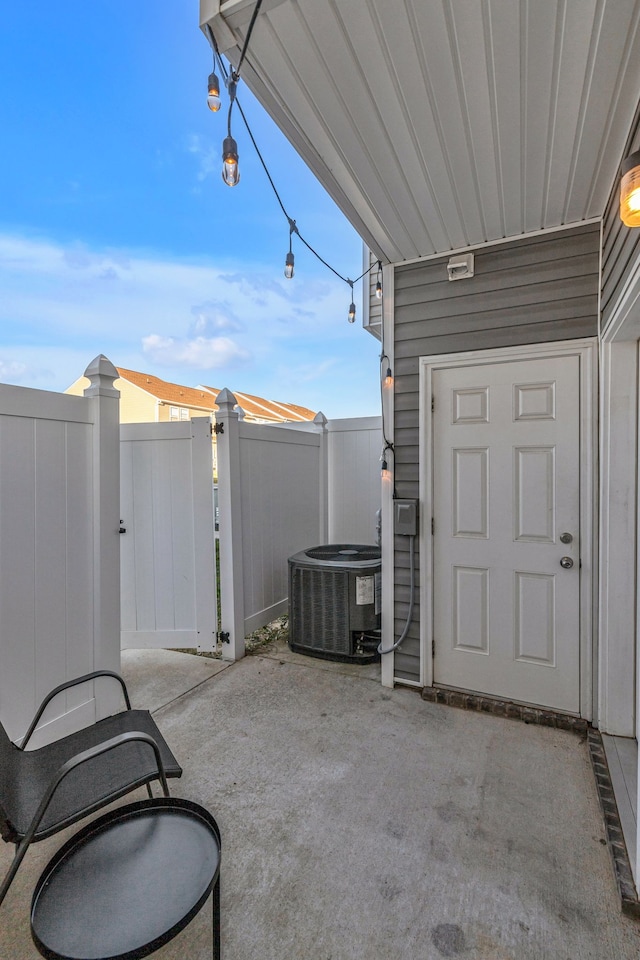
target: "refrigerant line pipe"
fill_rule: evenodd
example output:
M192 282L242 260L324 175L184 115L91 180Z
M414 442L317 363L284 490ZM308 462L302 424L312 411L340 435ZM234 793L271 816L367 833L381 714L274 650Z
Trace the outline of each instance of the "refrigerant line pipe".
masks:
M415 593L415 568L414 545L415 535L409 535L410 569L410 589L409 610L407 619L401 635L397 641L390 647L383 649L382 642L378 646L377 651L379 655L383 655L388 654L396 650L403 642L406 638L412 622Z

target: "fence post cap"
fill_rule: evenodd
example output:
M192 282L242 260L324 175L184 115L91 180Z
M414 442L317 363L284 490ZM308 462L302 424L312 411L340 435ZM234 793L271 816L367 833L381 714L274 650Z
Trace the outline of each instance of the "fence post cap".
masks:
M324 428L328 422L328 421L324 414L320 410L315 416L313 420L314 423Z
M90 385L84 391L84 396L98 396L96 395L119 397L119 391L113 387L114 382L119 376L118 371L108 358L102 354L100 354L92 360L85 370L84 374L90 381Z
M234 394L227 388L223 388L218 394L215 401L217 406L222 414L227 415L237 415L233 408L237 406L237 400Z

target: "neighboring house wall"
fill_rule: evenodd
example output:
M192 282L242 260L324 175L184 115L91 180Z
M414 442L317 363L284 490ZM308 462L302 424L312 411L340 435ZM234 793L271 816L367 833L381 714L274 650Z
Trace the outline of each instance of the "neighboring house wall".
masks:
M121 379L116 379L115 386L120 393L120 423L156 422L157 417L157 402L155 398L137 386ZM86 377L79 377L64 393L81 396L89 383Z
M160 402L158 405L158 422L166 422L178 420L189 420L194 418L213 415L214 409L209 410L179 406L179 405Z
M115 385L120 392L120 423L154 422L157 417L157 402L155 398L137 386L119 378Z
M585 337L597 335L600 225L590 224L489 247L475 252L475 277L449 282L446 269L447 257L396 266L394 280L394 360L395 392L394 399L395 493L397 497L419 498L419 423L418 360L422 356ZM407 538L395 537L395 636L399 637L407 618L410 580ZM417 597L413 621L406 641L395 656L395 676L399 679L420 681L419 606Z

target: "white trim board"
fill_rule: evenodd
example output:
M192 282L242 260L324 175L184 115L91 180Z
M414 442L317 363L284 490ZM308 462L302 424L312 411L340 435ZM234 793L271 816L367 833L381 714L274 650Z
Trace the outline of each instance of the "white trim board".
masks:
M597 473L597 337L574 340L422 357L419 362L420 460L419 470L421 515L429 519L433 514L433 420L431 406L433 372L447 368L554 357L578 356L580 364L580 480L581 484L580 529L582 571L580 594L580 715L590 721L594 716L594 677L593 660L595 643L594 636L597 563L596 541L597 519L596 487ZM420 547L421 673L424 685L433 686L433 661L432 654L433 632L433 542L430 523L421 524Z
M381 561L382 571L382 592L381 635L383 650L392 645L394 641L394 616L395 612L394 581L395 565L394 542L393 496L395 481L395 465L393 453L389 451L387 460L390 470L391 478L381 482L382 537ZM389 359L392 372L394 369L394 315L395 305L394 268L386 265L383 268L383 301L384 349ZM384 435L391 444L394 440L394 390L383 390ZM381 681L383 686L393 687L395 680L394 653L390 652L381 657Z

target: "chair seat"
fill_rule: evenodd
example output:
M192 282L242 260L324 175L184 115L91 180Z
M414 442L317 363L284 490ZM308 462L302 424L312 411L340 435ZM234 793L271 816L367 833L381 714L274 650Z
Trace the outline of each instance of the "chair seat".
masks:
M167 777L179 777L183 772L147 710L127 710L102 720L91 726L38 749L21 751L12 743L9 768L3 771L2 809L0 815L4 821L2 833L5 840L19 842L24 835L52 778L61 765L77 754L120 734L137 731L149 734L158 744ZM145 743L130 742L91 760L70 772L57 789L33 840L43 839L134 789L158 777L158 770L153 749Z

